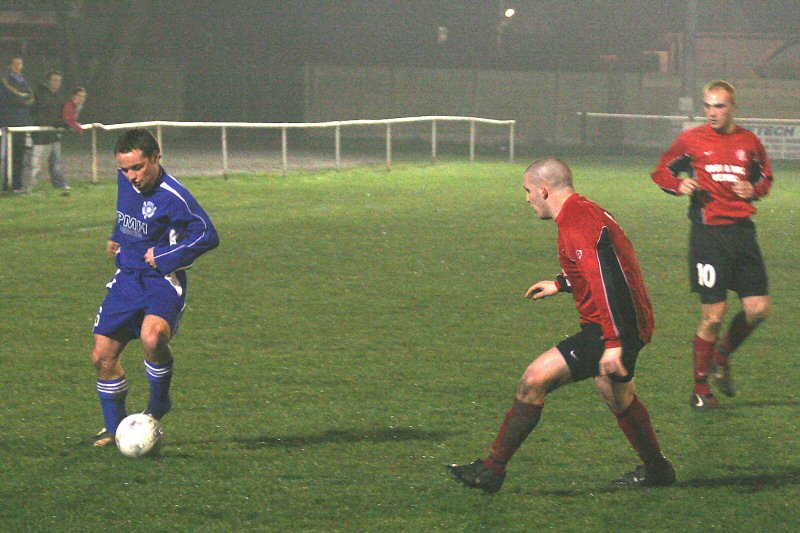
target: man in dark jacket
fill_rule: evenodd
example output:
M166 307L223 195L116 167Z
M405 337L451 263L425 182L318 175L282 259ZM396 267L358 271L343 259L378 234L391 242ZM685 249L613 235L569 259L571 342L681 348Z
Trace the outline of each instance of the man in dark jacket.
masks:
M0 126L3 136L3 168L6 169L5 158L9 151L8 140L8 127L32 126L30 108L34 101L34 95L22 73L25 64L20 56L11 57L7 70L0 83ZM31 186L29 177L30 171L29 152L30 134L16 133L13 137L11 151L13 157L12 180L3 179L3 190L8 190L9 181L13 181L13 189L18 192L28 192Z
M60 131L33 132L33 146L31 156L31 180L35 183L46 159L53 186L66 192L70 189L65 180L62 168L61 135ZM52 71L48 73L46 81L38 86L35 92L35 102L33 108L34 125L41 126L63 127L62 112L63 101L61 91L63 76L59 71Z

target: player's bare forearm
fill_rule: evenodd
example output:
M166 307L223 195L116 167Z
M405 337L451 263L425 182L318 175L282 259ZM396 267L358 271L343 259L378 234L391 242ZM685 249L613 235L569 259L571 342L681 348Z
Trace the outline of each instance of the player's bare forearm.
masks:
M110 258L114 258L114 257L120 248L120 243L118 243L112 240L109 240L107 244L107 253Z
M527 298L536 300L555 295L559 292L556 282L552 280L544 280L538 282L530 287L527 291L525 297Z

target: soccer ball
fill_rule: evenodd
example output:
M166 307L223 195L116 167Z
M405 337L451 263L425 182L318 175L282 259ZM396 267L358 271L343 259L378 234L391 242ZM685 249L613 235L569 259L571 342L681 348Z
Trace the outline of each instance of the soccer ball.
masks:
M159 421L151 415L139 413L127 416L120 423L116 431L115 438L117 446L121 453L128 457L139 457L156 455L161 447L163 432Z

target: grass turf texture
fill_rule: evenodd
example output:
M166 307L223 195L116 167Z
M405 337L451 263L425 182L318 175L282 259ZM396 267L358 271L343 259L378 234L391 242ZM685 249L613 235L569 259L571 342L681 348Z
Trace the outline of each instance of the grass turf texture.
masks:
M637 466L637 459L590 381L571 385L549 396L541 424L513 459L503 491L492 497L466 489L449 479L443 466L485 455L507 409L521 373L532 358L577 329L577 316L569 294L533 304L522 297L529 285L558 272L555 223L538 221L524 199L521 164L489 163L398 164L391 173L376 169L274 176L184 179L218 225L223 245L199 261L191 272L187 314L173 345L176 356L172 411L165 419L166 444L159 459L131 460L112 449L93 449L83 443L102 425L90 359L92 321L114 269L103 253L114 213L115 184L79 185L69 198L43 189L27 197L0 197L0 278L1 302L0 402L0 528L4 530L89 530L115 526L138 530L539 530L779 530L800 522L800 464L797 460L798 413L797 326L800 296L795 280L800 167L778 165L775 190L760 206L757 224L773 287L774 313L733 359L740 393L715 414L691 413L691 339L698 320L698 303L687 291L685 200L664 195L648 178L654 159L571 158L579 190L613 212L636 244L654 303L658 326L654 342L642 352L637 369L640 396L649 407L665 451L677 466L679 483L668 489L613 492L607 482ZM127 348L123 361L132 386L129 410L145 408L148 387L138 340Z

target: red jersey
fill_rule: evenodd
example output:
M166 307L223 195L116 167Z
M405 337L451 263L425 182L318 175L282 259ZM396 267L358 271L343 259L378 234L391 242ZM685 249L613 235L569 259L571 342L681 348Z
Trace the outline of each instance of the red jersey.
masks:
M599 323L602 327L606 348L621 347L623 339L638 339L646 345L651 339L654 328L654 313L634 249L626 234L609 213L593 202L576 193L567 199L555 220L558 226L559 259L565 276L571 288L582 323Z
M62 118L65 124L74 130L78 133L82 133L82 128L78 120L80 112L80 108L72 100L68 100L62 107Z
M662 157L658 166L652 174L652 179L666 192L677 195L681 179L677 176L683 171L698 181L701 191L694 194L690 203L689 218L696 222L709 225L721 225L732 224L748 218L757 212L752 200L743 199L733 192L732 185L740 180L748 180L754 185L755 199L766 196L773 181L770 161L762 144L756 135L750 131L735 125L732 134L718 133L709 123L685 131L678 137L671 147Z

